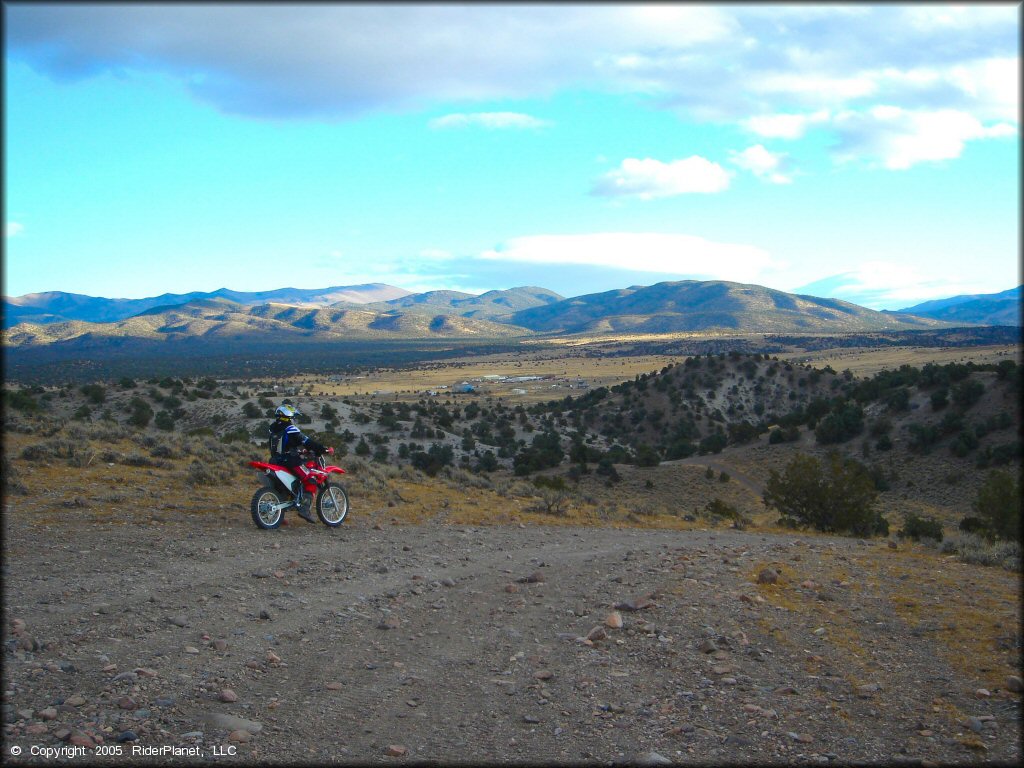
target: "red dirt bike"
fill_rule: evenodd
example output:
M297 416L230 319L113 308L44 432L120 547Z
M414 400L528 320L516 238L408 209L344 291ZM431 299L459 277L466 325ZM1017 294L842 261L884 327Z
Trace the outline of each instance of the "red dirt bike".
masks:
M258 470L257 475L262 487L255 492L250 505L253 522L261 529L276 529L282 524L285 509L298 507L292 489L296 475L286 467L267 462L251 461L249 465ZM303 491L311 499L321 522L330 527L337 527L345 520L349 509L348 493L340 484L329 481L332 473L345 474L345 469L327 465L323 455L314 456L308 451L301 451L308 476L303 484ZM329 448L326 453L333 454L333 448Z

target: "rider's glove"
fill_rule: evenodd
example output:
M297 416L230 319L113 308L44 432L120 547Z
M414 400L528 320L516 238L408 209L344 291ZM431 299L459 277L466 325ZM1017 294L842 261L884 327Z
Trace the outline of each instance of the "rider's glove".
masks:
M326 450L325 446L319 443L314 441L310 441L309 445L312 450L317 454L323 454Z

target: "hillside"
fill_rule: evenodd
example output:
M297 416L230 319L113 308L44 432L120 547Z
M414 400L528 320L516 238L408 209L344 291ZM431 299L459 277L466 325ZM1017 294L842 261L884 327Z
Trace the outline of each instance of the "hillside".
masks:
M712 490L735 496L735 487L681 487L676 464L714 464L763 485L770 469L781 469L797 452L820 456L834 449L869 466L896 525L907 512L926 510L953 527L967 512L987 469L1020 465L1020 370L1012 359L983 366L955 363L888 370L866 379L755 354L718 354L689 357L682 362L611 386L599 386L541 404L523 405L485 394L419 398L390 404L380 397L360 398L307 394L298 400L310 419L307 427L345 450L354 450L362 437L367 455L389 464L428 467L435 458L443 463L487 474L486 466L525 475L555 475L582 494L605 499L610 465L626 478L633 469L665 487L667 495L638 490L655 509L700 511ZM265 427L266 414L276 401L264 391L257 399L253 385L207 377L197 381L170 377L147 384L128 379L130 386L108 386L100 403L91 403L76 386L24 389L35 410L62 420L97 417L105 411L118 422L125 422L137 407L170 414L174 432L210 428L219 438L247 440ZM759 494L731 499L748 515L763 515ZM301 386L276 378L281 385L297 393ZM507 373L519 370L511 357Z
M48 324L23 323L5 332L5 344L16 350L61 343L68 352L83 345L95 348L121 340L150 341L257 342L263 344L318 341L323 342L359 339L468 337L498 338L530 333L514 326L442 314L434 315L418 312L383 312L343 305L316 308L274 303L246 306L221 298L196 300L183 305L154 307L130 318L104 324L76 321Z
M312 289L285 288L258 292L241 292L225 288L210 292L192 292L185 294L163 294L159 296L140 299L103 298L63 292L35 293L17 297L5 297L3 304L3 328L9 328L21 322L46 324L78 320L97 323L115 322L155 308L187 304L194 301L224 299L243 305L253 305L273 301L307 306L323 306L339 302L362 304L399 298L410 292L388 285L375 283L370 284Z
M631 332L638 333L658 333L687 331L802 332L856 332L890 329L919 329L944 325L943 321L877 312L839 300L794 295L761 286L718 281L681 281L660 283L649 287L634 287L568 299L546 306L519 311L509 316L509 322L540 332L583 333Z
M1018 326L1022 325L1021 312L1022 285L996 294L963 295L939 300L930 301L900 310L900 312L956 323L970 323Z
M520 287L507 290L495 290L476 295L452 291L433 291L370 304L368 308L383 311L395 309L420 309L440 313L450 313L474 319L502 320L512 313L535 307L546 306L564 300L562 296L546 289L535 287Z

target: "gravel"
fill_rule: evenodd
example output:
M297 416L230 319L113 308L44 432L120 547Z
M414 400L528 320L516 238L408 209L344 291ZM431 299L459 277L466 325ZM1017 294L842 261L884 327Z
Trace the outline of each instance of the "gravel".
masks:
M9 526L5 536L4 707L5 748L129 742L136 745L235 746L237 761L268 763L433 761L444 763L854 763L1017 763L1021 755L1019 669L984 670L951 655L937 632L921 632L893 611L890 595L931 590L928 571L911 560L908 578L877 565L908 554L888 550L883 542L730 530L694 531L518 526L372 525L355 517L337 531L305 524L262 533L248 524L216 525L198 518L155 525ZM949 563L977 591L978 569ZM836 599L818 599L825 587Z

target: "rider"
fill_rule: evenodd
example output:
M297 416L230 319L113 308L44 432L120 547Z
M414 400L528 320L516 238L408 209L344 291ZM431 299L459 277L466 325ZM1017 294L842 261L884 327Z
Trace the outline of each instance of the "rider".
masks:
M306 447L318 454L326 453L326 447L304 435L292 421L301 413L293 406L286 403L276 409L274 422L270 427L269 445L271 456L271 462L287 468L297 476L292 489L299 515L309 521L313 522L309 507L310 500L304 496L303 482L308 473L298 452L300 447Z

